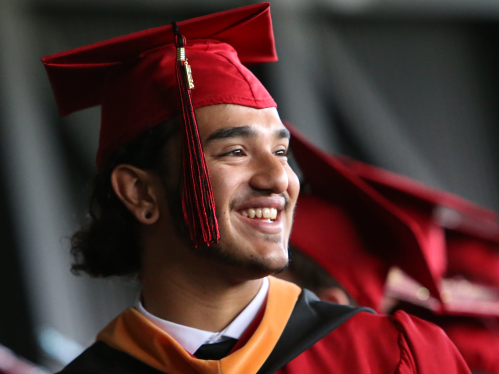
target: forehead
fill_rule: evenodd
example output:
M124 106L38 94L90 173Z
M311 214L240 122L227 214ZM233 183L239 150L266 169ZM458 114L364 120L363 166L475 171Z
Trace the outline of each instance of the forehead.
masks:
M209 106L196 109L196 114L200 135L202 140L206 140L213 132L225 128L245 126L251 126L255 131L257 135L260 134L273 133L277 130L285 128L280 119L276 109L272 108L258 109L242 106L230 104L217 105Z

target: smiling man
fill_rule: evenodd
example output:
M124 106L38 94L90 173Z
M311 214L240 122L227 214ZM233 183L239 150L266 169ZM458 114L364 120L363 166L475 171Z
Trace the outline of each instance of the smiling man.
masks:
M97 158L98 171L90 206L90 220L72 237L73 269L95 276L138 276L143 289L135 307L127 309L100 332L95 343L61 372L66 374L207 373L243 374L283 373L469 373L447 337L435 327L402 313L395 318L375 315L370 310L320 302L315 295L292 284L269 276L288 265L287 247L300 183L287 162L289 133L280 120L273 99L245 65L276 60L269 5L258 4L136 33L43 58L62 116L97 104L102 106L101 130Z

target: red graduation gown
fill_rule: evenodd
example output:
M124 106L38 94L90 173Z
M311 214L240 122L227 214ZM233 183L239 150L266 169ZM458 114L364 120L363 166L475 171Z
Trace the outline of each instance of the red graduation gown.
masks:
M187 353L174 339L151 323L134 309L127 309L106 327L98 336L98 341L65 369L61 374L79 374L83 373L102 374L160 374L265 374L269 373L290 374L345 373L396 374L417 373L462 374L470 372L457 350L440 328L403 312L398 312L394 316L376 315L362 310L319 301L308 291L303 291L294 285L271 277L267 303L261 322L245 343L222 360L200 360ZM332 319L323 317L333 315Z
M469 373L469 370L455 347L442 330L437 326L399 310L394 316L378 315L363 312L355 315L276 373L283 374L350 373L367 373L371 374L392 373L399 374L418 373L422 374Z

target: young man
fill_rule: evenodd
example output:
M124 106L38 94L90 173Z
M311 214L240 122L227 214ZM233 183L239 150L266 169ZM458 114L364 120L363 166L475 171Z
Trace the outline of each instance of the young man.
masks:
M137 274L143 286L138 306L125 310L98 335L97 342L66 368L63 373L309 373L327 372L344 373L469 373L464 363L444 334L435 327L401 313L397 319L374 315L368 310L320 302L312 293L268 276L286 266L288 239L299 188L298 179L286 161L290 135L279 119L272 97L244 65L276 60L268 3L258 4L133 34L43 58L62 115L100 103L103 112L97 164L99 169L90 211L92 220L74 236L72 250L77 260L74 268L98 276Z

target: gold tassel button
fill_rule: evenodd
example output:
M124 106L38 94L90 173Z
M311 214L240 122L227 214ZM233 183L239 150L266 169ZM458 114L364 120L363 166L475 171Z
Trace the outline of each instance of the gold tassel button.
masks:
M182 48L177 48L177 61L184 61L186 60L185 55L185 48L181 47Z
M191 68L186 59L185 61L184 68L185 70L186 82L189 90L193 89L194 87L193 79L192 74Z
M194 87L193 79L192 74L191 68L185 56L185 48L183 47L179 47L181 48L177 48L177 61L181 61L184 62L184 66L183 64L185 75L186 83L189 90L193 89Z

